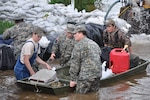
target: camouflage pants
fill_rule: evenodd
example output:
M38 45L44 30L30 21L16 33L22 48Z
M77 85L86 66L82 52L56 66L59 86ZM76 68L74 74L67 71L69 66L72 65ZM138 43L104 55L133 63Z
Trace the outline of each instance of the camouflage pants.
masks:
M100 82L99 84L100 78L96 78L94 79L80 80L78 80L76 87L76 93L85 93L94 91L98 91L99 90Z

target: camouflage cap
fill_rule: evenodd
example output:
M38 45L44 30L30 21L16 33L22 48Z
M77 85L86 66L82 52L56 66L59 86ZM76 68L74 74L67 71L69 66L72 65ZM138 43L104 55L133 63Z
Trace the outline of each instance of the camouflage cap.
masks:
M67 29L65 30L66 32L73 33L74 31L75 25L71 24L67 24Z
M115 23L115 21L111 19L107 19L109 20L106 20L106 27L110 25L116 26Z
M46 35L46 31L40 27L36 26L35 28L34 26L33 33L39 34L38 35L42 36Z
M86 30L85 26L81 25L78 26L77 25L73 33L81 32L82 31L86 31Z

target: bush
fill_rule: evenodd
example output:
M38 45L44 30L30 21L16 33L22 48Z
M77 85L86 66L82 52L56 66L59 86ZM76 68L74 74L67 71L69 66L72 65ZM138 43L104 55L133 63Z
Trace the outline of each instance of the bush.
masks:
M0 20L0 34L1 34L7 29L15 25L13 24L15 23L8 21L4 21Z
M96 0L75 0L75 8L76 8L80 11L84 9L87 11L91 11L95 9L96 9L94 5L94 1ZM49 4L62 3L65 5L67 5L71 4L71 1L69 0L51 0L51 2L49 2Z

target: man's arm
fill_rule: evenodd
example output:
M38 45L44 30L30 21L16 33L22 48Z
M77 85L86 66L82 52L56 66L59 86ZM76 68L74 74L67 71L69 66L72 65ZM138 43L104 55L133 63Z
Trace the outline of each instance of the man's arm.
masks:
M59 49L59 44L60 40L59 42L58 37L54 42L53 46L52 47L50 58L52 60L54 60L56 55L56 51L57 53Z
M7 29L4 33L3 31L3 39L6 40L11 38L11 29Z

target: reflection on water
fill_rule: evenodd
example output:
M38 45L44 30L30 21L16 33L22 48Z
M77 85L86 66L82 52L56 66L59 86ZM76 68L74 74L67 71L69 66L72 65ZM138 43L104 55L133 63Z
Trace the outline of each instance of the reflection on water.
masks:
M14 94L18 89L15 84L15 79L13 75L13 71L0 71L0 84L1 82L0 89L0 99L3 100L12 100L17 98L18 96Z
M144 73L133 77L129 79L113 84L109 86L104 87L100 87L99 92L95 93L90 93L83 95L84 94L79 94L71 93L64 95L59 95L57 96L48 94L36 93L33 91L26 91L21 89L15 85L15 80L14 75L12 70L10 71L0 71L0 84L1 82L0 89L0 99L3 100L149 100L150 96L149 94L150 92L150 84L149 86L150 80L150 64L149 67L147 69L147 74ZM149 39L150 41L150 36L140 35L133 35L131 39L133 43L133 53L137 55L146 60L150 60L150 44Z

